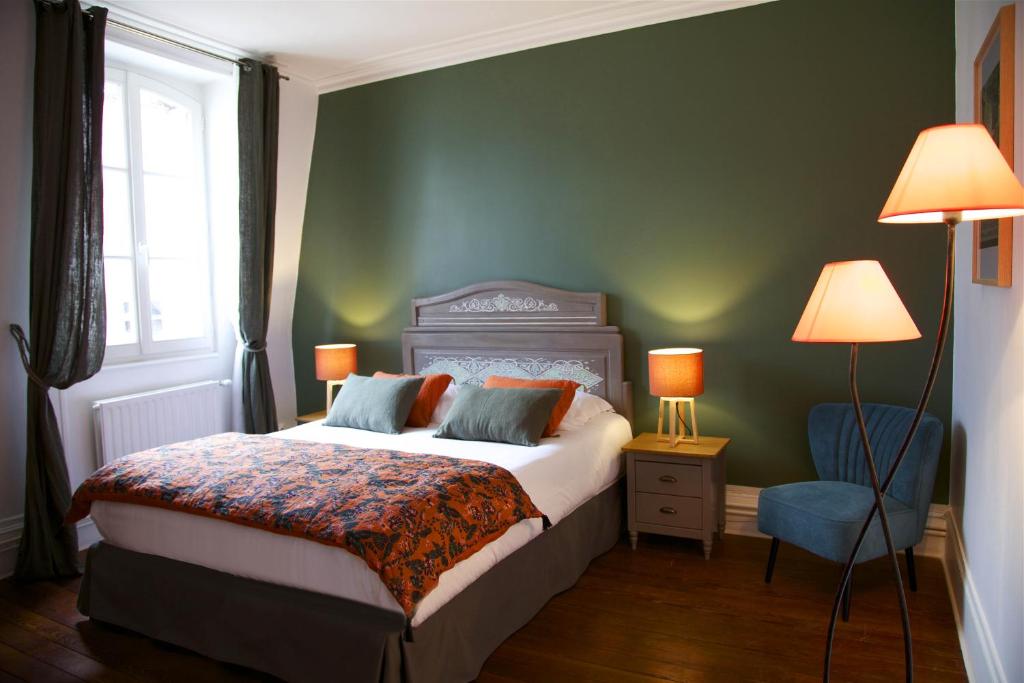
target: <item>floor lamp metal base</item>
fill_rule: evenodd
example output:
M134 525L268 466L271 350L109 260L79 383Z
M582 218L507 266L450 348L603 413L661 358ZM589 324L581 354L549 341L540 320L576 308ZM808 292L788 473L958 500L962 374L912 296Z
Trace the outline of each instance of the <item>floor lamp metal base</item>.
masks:
M863 413L857 382L857 371L859 344L853 343L851 348L849 376L851 396L853 403L865 459L868 469L871 485L895 584L900 608L904 645L905 673L907 683L913 683L913 657L909 613L898 560L886 511L883 502L883 494L872 452L868 433ZM848 576L837 589L835 602L843 602L850 588ZM831 658L832 641L831 636L834 631L834 625L830 625L830 630L824 680L829 681L828 665ZM848 561L852 566L856 559L856 549Z
M953 212L944 216L947 232L947 245L944 292L940 317L932 359L927 378L911 425L884 481L877 491L884 496L891 484L895 474L909 449L928 403L941 362L948 331L954 286L955 266L955 228L962 218L961 214ZM856 559L875 514L879 512L881 498L877 499L863 524L843 571L842 577L835 597L827 634L823 681L829 682L833 638L844 592L849 582ZM908 620L905 633L906 681L910 683L913 679L912 657ZM851 372L851 383L855 379Z

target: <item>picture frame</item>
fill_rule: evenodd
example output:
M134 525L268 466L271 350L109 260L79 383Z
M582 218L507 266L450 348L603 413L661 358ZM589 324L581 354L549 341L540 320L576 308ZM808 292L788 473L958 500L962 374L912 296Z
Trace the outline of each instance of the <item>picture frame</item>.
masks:
M976 57L974 64L974 109L975 121L986 126L1010 167L1014 167L1015 13L1014 5L1010 4L1000 9ZM972 279L974 283L1002 287L1011 287L1012 280L1013 218L980 220L974 222L972 254Z

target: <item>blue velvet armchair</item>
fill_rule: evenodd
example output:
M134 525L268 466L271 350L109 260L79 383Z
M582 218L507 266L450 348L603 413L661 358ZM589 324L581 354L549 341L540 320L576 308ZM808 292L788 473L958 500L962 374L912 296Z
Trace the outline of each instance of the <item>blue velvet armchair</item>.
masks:
M827 403L814 406L808 417L809 444L820 481L792 483L763 489L760 494L758 508L758 530L773 538L765 580L770 584L780 541L785 541L840 564L846 561L874 499L852 404ZM926 413L885 498L895 548L905 550L910 588L917 590L912 548L923 538L943 437L943 424L932 415ZM884 481L914 416L913 409L879 404L863 404L864 416L880 480ZM876 515L857 558L858 564L885 555L886 550L880 523ZM850 590L844 597L843 618L849 619Z

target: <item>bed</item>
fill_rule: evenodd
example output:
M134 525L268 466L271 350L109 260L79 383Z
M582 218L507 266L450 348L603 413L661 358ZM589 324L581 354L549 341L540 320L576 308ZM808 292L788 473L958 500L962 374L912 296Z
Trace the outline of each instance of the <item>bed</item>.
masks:
M466 458L492 463L512 473L552 525L546 530L540 519L523 519L494 541L446 571L412 614L405 614L380 580L360 558L341 549L210 518L157 508L113 502L94 502L92 516L104 539L89 550L78 608L93 619L122 626L218 659L250 667L290 680L402 681L413 682L473 680L491 651L530 619L553 595L572 586L593 558L609 549L620 536L622 503L620 447L630 439L630 385L623 380L621 335L616 327L607 325L604 294L565 291L514 281L477 284L451 293L412 301L412 325L403 334L403 372L448 372L458 384L479 384L492 374L575 380L589 393L604 397L617 412L597 415L583 428L559 433L536 448L432 438L433 428L409 429L396 436L308 423L273 435L290 443L311 442Z

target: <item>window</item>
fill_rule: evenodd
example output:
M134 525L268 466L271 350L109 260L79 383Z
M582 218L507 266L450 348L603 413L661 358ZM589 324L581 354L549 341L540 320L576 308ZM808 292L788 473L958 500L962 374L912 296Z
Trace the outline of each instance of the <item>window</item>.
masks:
M137 359L213 348L211 291L209 268L210 244L203 162L203 114L200 102L174 87L132 72L110 69L106 72L102 154L104 190L104 252L107 317L107 357L112 360Z

